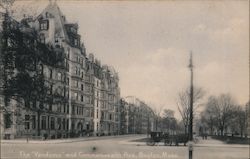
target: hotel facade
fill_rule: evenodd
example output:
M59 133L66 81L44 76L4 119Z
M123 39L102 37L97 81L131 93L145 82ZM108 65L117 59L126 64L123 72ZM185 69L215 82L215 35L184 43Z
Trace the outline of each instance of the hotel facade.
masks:
M62 53L63 59L57 67L53 67L41 64L41 69L47 85L50 89L51 100L56 101L49 104L44 104L43 112L34 110L29 107L38 108L38 103L25 102L24 100L18 101L11 99L7 111L1 110L1 138L16 138L26 136L41 136L44 138L57 138L76 137L94 135L110 135L119 133L118 116L120 93L118 73L112 67L105 65L101 65L100 61L95 58L93 54L87 54L85 47L78 32L78 24L68 22L56 3L51 3L36 17L25 17L19 22L12 20L15 25L25 34L30 34L29 32L35 31L38 35L40 42L52 46L55 53ZM5 108L4 96L1 92L0 105ZM1 13L1 24L3 21L5 13ZM1 79L1 85L3 85L3 79ZM1 67L2 74L4 67ZM20 112L17 117L16 112ZM57 96L62 97L57 99ZM21 25L25 23L26 25Z

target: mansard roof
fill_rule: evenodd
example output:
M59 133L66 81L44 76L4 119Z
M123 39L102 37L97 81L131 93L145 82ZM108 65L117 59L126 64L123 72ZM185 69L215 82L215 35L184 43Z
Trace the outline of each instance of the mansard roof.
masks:
M47 17L48 18L54 18L55 24L55 34L59 36L64 37L67 42L69 42L69 38L66 31L65 26L65 24L67 24L66 18L65 17L62 13L56 2L52 3L51 1L46 8L37 16L37 20L39 20L43 19Z

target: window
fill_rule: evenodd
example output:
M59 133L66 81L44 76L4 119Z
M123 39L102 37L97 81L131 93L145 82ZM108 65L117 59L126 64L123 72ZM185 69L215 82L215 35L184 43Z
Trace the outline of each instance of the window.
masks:
M90 98L88 97L86 97L86 103L89 104L90 104Z
M97 109L97 118L98 120L99 113Z
M8 114L4 114L4 122L5 128L10 128L12 123L11 116L11 114L7 113Z
M69 85L69 78L67 76L66 81L67 85Z
M79 68L75 67L75 72L76 76L78 73L78 69Z
M76 79L74 82L75 87L78 88L78 81Z
M69 130L69 119L67 119L66 126L67 130Z
M83 102L83 95L81 95L81 102Z
M69 114L69 105L67 103L67 114Z
M65 130L66 123L64 122L66 122L64 117L63 119L63 123L62 121L63 126L63 130Z
M26 130L30 129L30 116L29 115L25 115L25 128Z
M45 21L40 21L40 30L48 30L49 26L49 21L47 20L43 20Z
M66 52L68 58L70 58L70 48L68 48L67 50L67 54Z
M87 84L86 91L87 92L89 93L90 91L90 86L88 85Z
M62 80L62 74L59 72L58 71L57 78L58 80Z
M74 93L75 100L78 100L78 93Z
M84 85L82 83L81 85L81 89L83 92L84 88Z
M50 95L54 94L53 93L53 85L51 83L50 88Z
M74 39L74 45L77 46L78 46L78 39Z
M55 118L53 117L51 117L51 122L50 127L53 131L55 128Z
M42 116L42 122L41 127L44 131L46 128L46 116Z
M58 118L57 120L58 130L61 130L61 118Z
M61 113L61 105L59 103L57 106L57 112Z
M84 78L84 72L81 72L81 78Z
M72 106L72 113L74 116L75 112L75 106Z
M36 116L34 115L32 115L32 129L36 129Z
M66 104L64 103L63 110L64 114L66 111Z
M58 43L59 41L59 37L55 37L55 43Z
M63 97L66 97L66 87L64 85L63 92Z

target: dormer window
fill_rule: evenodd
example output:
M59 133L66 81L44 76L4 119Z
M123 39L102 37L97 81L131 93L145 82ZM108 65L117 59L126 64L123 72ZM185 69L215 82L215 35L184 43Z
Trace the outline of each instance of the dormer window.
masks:
M55 44L57 47L61 47L61 46L60 42L59 37L56 36L55 39Z
M48 30L49 26L49 21L47 20L42 20L44 21L40 21L40 30Z
M55 37L55 43L58 43L59 42L59 38L57 37Z
M78 46L79 42L78 39L74 39L74 45L77 46Z

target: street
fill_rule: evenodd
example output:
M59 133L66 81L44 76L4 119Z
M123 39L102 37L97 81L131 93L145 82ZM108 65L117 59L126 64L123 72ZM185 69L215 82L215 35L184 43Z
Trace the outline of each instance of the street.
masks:
M48 143L44 143L44 141L38 141L37 143L30 141L29 143L25 143L25 141L13 141L9 142L5 140L1 144L1 159L14 158L29 158L34 159L39 158L58 158L62 159L66 158L89 159L103 159L107 158L120 159L138 158L144 159L148 158L149 159L188 159L188 147L180 145L179 147L173 146L164 146L161 144L154 146L148 146L143 142L136 142L133 140L138 140L147 137L143 135L132 136L126 135L128 136L110 137L94 137L88 140L64 140ZM246 145L231 145L225 144L217 140L212 139L208 137L208 140L200 140L194 145L193 159L245 159L249 157L249 147Z

